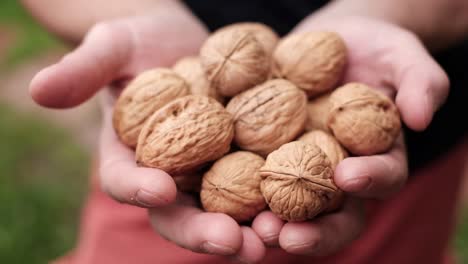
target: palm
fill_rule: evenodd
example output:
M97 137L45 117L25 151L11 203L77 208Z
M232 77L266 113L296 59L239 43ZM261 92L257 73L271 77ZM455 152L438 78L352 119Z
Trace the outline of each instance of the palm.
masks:
M447 95L448 85L447 77L438 65L434 62L418 39L411 33L394 25L380 21L357 17L328 20L316 19L313 15L301 23L293 32L321 30L334 31L341 35L345 42L348 50L348 64L341 82L362 82L382 91L395 100L405 124L412 129L423 130L428 126L434 112ZM362 215L357 201L353 198L346 202L341 211L320 218L313 221L301 223L283 223L270 213L263 213L254 222L254 230L262 237L275 234L277 239L269 243L278 244L289 253L319 255L333 253L352 241L362 229ZM353 196L368 198L382 198L395 193L403 186L408 176L405 149L401 135L397 142L389 152L378 155L347 158L338 165L335 172L334 180L339 187ZM264 226L273 226L265 230Z
M31 84L31 94L36 101L44 106L58 108L72 107L85 101L103 87L112 87L102 92L103 126L101 137L100 175L102 188L111 196L118 201L144 207L152 208L149 214L155 230L162 236L182 247L195 251L221 255L236 255L250 262L254 262L262 258L265 251L264 245L252 229L240 226L231 218L226 215L210 213L205 213L194 205L194 199L178 193L172 177L163 171L156 169L137 167L134 161L134 153L119 142L112 127L112 107L118 90L128 81L144 70L155 67L170 67L181 57L197 53L200 46L208 34L203 26L183 9L169 7L168 10L160 10L158 14L113 21L98 25L91 30L80 47L65 57L58 63L37 74ZM207 233L206 226L212 227Z

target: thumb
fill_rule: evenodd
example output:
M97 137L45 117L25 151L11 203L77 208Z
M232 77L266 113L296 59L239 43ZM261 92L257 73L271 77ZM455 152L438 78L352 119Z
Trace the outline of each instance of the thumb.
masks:
M31 82L30 87L30 93L35 102L43 106L53 108L63 108L72 107L84 102L91 97L102 87L119 77L121 70L130 57L132 50L132 42L130 29L125 24L116 22L98 24L91 29L84 41L77 49L67 55L58 63L50 66L37 73Z

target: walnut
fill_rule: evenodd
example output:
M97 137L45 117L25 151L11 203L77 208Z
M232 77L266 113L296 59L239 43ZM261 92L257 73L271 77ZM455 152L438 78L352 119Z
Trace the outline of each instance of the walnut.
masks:
M334 171L339 162L348 157L348 154L335 138L326 132L319 130L314 130L305 134L299 138L299 141L302 141L306 143L313 144L317 146L326 154L330 161ZM334 199L330 202L329 208L326 211L331 211L335 210L340 207L344 198L344 193L338 189L337 194Z
M268 155L265 164L260 170L260 174L262 178L261 187L261 191L273 213L284 220L291 221L302 221L313 218L317 215L326 211L340 193L338 188L333 181L333 171L331 163L327 156L318 146L298 141L293 141L282 146L277 150Z
M330 97L331 109L328 121L328 125L337 140L348 150L352 153L358 155L371 155L386 152L391 148L399 134L401 127L401 123L398 110L395 104L386 96L380 92L365 85L360 83L349 83L334 91Z
M215 160L221 157L229 151L234 132L232 116L228 113L220 103L209 97L194 95L189 95L173 101L153 114L144 125L140 134L136 151L136 159L138 164L142 166L149 167L158 168L165 171L170 174L181 174L195 170L207 162Z
M247 31L253 33L257 41L261 43L266 51L270 56L273 52L279 40L279 37L277 33L273 31L270 27L264 24L256 22L238 22L240 23L235 23L224 27L223 29L227 29L230 30L235 29Z
M261 83L267 79L270 71L270 57L263 46L249 30L240 30L236 28L226 29L223 28L213 33L205 42L201 48L200 53L201 63L207 77L213 86L217 88L221 95L226 96L233 96L256 85Z
M317 145L327 156L331 160L332 168L335 169L339 162L349 156L346 151L339 143L334 137L326 132L319 130L313 130L301 136L299 140L307 143Z
M329 100L330 93L328 93L309 101L307 105L308 117L306 124L305 131L309 131L317 129L329 132L329 129L327 123L328 119L328 115L330 111L330 107Z
M181 59L174 65L173 70L182 77L184 78L189 85L191 94L209 96L215 99L221 103L225 102L224 101L223 97L219 94L216 88L212 86L206 77L204 71L201 66L200 62L199 57L192 56L190 57L185 57Z
M281 79L274 79L257 86L242 93L234 97L228 104L226 108L234 117L235 135L235 143L242 149L248 150L259 154L265 156L282 145L292 140L296 137L303 131L307 117L306 106L307 101L305 93L299 89L289 81Z
M230 154L216 161L210 170L204 174L202 182L202 189L200 195L202 204L204 209L209 212L218 212L227 214L239 222L250 220L266 207L266 203L260 191L260 180L259 169L265 162L263 158L250 152L243 151L239 151Z
M113 115L113 126L121 142L132 148L136 147L139 134L144 123L150 115L168 103L177 98L185 96L189 94L189 89L187 84L183 79L170 69L162 68L158 68L143 72L136 77L123 91L115 103Z
M296 33L283 38L279 43L273 55L273 75L277 77L288 79L300 88L305 90L310 97L312 97L331 90L340 80L346 64L346 50L345 43L338 34L331 32L324 32L319 31L315 32Z

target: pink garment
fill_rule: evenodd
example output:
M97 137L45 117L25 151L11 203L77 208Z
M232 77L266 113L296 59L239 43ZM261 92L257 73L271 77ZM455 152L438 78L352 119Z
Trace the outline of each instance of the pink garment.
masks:
M269 249L266 258L262 263L318 263L322 264L335 263L360 264L374 263L385 264L409 264L422 263L426 264L453 263L449 258L450 252L449 243L454 228L459 188L463 173L462 169L468 153L468 143L460 145L445 156L412 175L406 187L394 198L381 202L376 201L368 203L367 227L361 237L339 254L319 259L290 255L279 249ZM101 192L98 185L94 183L83 214L79 243L73 253L56 263L85 264L91 263L104 264L127 264L132 263L141 264L168 263L172 264L185 263L231 263L223 258L195 253L178 247L160 237L151 229L146 210L117 203Z

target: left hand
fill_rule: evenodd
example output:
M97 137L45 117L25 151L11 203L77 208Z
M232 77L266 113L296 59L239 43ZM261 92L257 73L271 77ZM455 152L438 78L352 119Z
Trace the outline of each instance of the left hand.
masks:
M440 66L436 63L416 36L412 33L395 25L383 21L359 17L351 17L328 21L314 21L306 19L292 33L317 30L325 30L337 32L344 40L348 49L348 64L342 82L362 82L382 91L395 100L403 121L410 128L417 131L425 130L430 123L434 114L446 99L449 89L449 80ZM284 223L270 212L261 213L253 222L253 228L268 245L279 245L289 253L313 255L327 255L338 251L355 239L362 231L364 218L357 198L349 198L341 211L320 217L312 221L300 223ZM404 186L408 176L406 153L403 137L401 134L392 149L386 153L378 155L346 158L337 166L334 178L336 184L343 190L353 196L364 198L384 198L396 193Z

